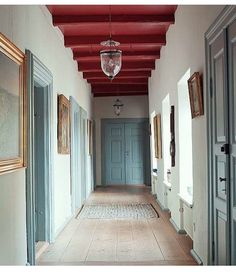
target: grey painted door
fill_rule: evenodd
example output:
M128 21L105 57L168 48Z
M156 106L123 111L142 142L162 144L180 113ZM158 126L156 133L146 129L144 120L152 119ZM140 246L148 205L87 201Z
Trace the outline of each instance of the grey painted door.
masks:
M144 124L142 123L132 123L128 124L125 124L125 151L126 183L129 184L143 184L145 180L145 175L144 154L145 154L144 149L145 149L144 142L144 136L145 138L144 129Z
M70 154L71 158L71 186L72 210L73 214L76 210L76 209L80 208L82 204L81 197L81 184L80 153L80 144L79 146L80 140L80 111L79 106L73 97L70 97L71 109L71 150Z
M87 143L86 139L87 135L86 129L87 125L87 114L85 110L81 108L80 109L80 142L81 160L81 194L82 204L86 199L86 192L87 174Z
M45 154L46 150L45 139L45 124L46 126L45 120L46 116L45 115L45 105L44 88L40 87L35 87L34 90L34 134L34 160L35 164L34 169L35 194L35 241L45 241L46 235L46 231L45 227L46 217L45 183L49 181L44 180L46 176L45 173L45 161L46 159Z
M210 54L211 54L210 58L212 89L212 115L213 157L213 214L214 236L214 254L215 264L219 264L223 265L229 263L229 225L228 204L229 190L228 192L229 169L229 156L227 150L227 145L229 140L228 129L228 94L225 82L226 82L226 73L225 69L226 65L226 59L227 55L224 40L224 32L222 31L221 33L214 41L211 45Z
M124 154L125 150L124 135L124 123L110 123L106 125L105 130L105 171L106 185L121 185L125 184L125 159Z
M228 31L228 56L229 64L228 62L229 80L229 94L231 95L230 100L230 142L231 146L230 165L230 184L231 199L230 203L231 227L231 264L236 265L236 20L229 25Z
M113 122L111 121L105 124L104 138L105 168L104 166L105 173L103 177L105 176L105 185L125 185L143 184L147 181L148 177L147 173L150 172L150 169L145 169L150 165L145 161L148 161L150 157L146 158L147 150L149 150L149 145L147 139L149 139L146 128L146 122L122 121L118 122L117 120Z

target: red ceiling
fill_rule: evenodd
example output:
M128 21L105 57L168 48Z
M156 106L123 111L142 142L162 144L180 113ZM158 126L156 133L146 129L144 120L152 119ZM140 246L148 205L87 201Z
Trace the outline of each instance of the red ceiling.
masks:
M144 95L148 94L148 79L151 75L151 70L155 69L155 59L160 59L160 48L166 44L166 33L170 25L174 23L174 15L177 5L78 5L49 5L47 6L53 17L53 22L54 26L58 26L64 35L65 47L72 47L74 58L78 63L78 70L83 72L83 76L91 85L94 96L129 95ZM100 45L100 42L109 39L110 32L109 15L111 12L111 30L112 38L120 43L119 49L122 50L122 67L120 72L111 83L101 71L99 51L105 48Z

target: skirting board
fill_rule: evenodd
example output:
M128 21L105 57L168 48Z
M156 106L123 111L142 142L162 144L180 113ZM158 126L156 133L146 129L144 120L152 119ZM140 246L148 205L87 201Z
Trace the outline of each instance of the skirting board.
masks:
M169 220L175 229L177 233L182 234L187 234L185 230L183 229L179 229L175 222L174 222L172 218L169 219Z
M169 212L169 209L164 207L158 199L156 196L156 201L160 207L162 211L166 211Z
M192 256L196 261L198 264L199 265L203 265L203 263L199 256L198 255L194 250L195 249L191 249L190 252Z

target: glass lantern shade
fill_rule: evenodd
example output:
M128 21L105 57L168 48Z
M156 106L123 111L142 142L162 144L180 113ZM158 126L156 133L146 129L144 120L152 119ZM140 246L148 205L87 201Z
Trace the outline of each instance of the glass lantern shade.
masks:
M100 51L101 63L101 67L103 71L108 77L108 78L112 80L119 72L121 70L122 60L121 62L122 52L119 50L114 49L112 50L104 50Z
M114 106L113 104L114 109L114 113L118 116L119 116L121 112L121 108L124 106L122 102L118 99L116 99Z

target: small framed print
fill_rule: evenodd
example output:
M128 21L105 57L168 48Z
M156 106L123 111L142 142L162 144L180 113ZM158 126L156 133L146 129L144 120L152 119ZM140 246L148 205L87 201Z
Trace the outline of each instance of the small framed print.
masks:
M190 102L192 118L194 118L196 117L204 114L203 107L203 100L201 84L200 76L198 72L195 72L190 78L188 81L188 85Z
M70 107L69 100L62 94L58 96L58 153L61 154L70 154Z

